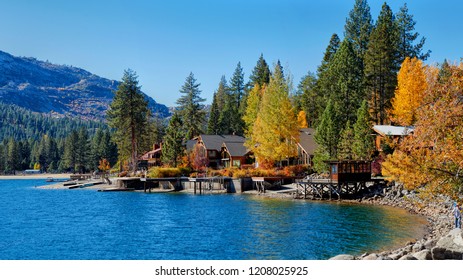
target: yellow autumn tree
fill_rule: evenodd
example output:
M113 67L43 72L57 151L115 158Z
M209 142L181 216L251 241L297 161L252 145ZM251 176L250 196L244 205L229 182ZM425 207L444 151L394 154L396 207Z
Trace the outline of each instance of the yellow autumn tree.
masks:
M412 135L404 139L402 143L397 146L393 154L388 156L383 164L383 174L393 180L402 182L407 189L415 189L424 186L424 191L434 194L438 193L449 195L455 199L462 194L463 176L463 65L453 65L442 71L432 70L427 72L428 87L424 93L422 106L416 112L417 120L415 124L415 129Z
M297 120L299 128L308 128L307 117L306 112L302 110L298 113Z
M392 120L401 125L408 126L413 124L416 120L416 112L423 98L423 95L427 87L427 83L425 73L422 62L416 58L410 59L408 56L404 61L398 74L398 85L392 103Z
M250 140L246 142L246 146L253 151L260 166L265 168L272 167L275 163L289 158L295 156L297 152L295 143L299 137L299 129L296 114L289 97L289 89L279 65L277 65L268 85L264 91L257 115L252 130Z

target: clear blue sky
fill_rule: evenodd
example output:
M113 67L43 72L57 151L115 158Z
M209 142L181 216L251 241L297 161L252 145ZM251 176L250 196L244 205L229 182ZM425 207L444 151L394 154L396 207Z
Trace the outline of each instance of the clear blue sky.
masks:
M119 0L108 1L90 0L71 1L53 0L30 1L20 0L0 0L1 13L0 22L0 49L17 56L33 57L42 60L79 67L106 78L120 80L124 69L131 68L137 72L142 90L160 103L172 106L181 95L179 91L189 73L193 72L201 86L202 94L209 104L223 74L229 80L240 60L247 80L261 53L271 66L279 59L286 71L293 73L295 87L308 71L315 71L332 34L337 33L342 39L345 20L354 4L354 0L254 0L188 0L184 1L176 0L165 1ZM409 11L417 22L415 30L428 39L425 48L433 51L428 63L442 62L445 58L458 63L463 55L463 1L443 0L439 1L423 0L407 1ZM372 16L375 21L384 1L369 0ZM387 2L396 13L405 1L392 0Z

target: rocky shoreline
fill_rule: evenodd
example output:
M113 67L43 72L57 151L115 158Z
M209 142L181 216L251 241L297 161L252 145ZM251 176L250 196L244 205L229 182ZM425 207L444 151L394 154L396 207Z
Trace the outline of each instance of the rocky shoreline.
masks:
M428 225L426 233L422 239L413 242L409 242L400 248L381 252L376 252L366 253L360 256L346 255L337 255L330 260L428 260L463 259L463 233L461 229L454 229L451 213L452 202L450 198L443 196L434 197L431 201L422 199L414 192L410 192L403 189L399 184L398 186L388 187L380 186L370 189L370 193L365 195L364 198L355 200L360 203L380 205L386 205L405 209L411 213L424 216L428 220Z

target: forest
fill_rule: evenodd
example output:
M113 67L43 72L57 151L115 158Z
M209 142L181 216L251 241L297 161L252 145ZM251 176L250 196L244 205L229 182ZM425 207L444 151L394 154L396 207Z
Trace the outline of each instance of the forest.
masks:
M107 125L66 119L55 119L26 112L20 113L20 109L1 105L3 141L0 145L0 169L6 172L39 166L44 171L67 171L80 172L97 169L100 160L107 159L111 166L117 165L135 171L139 156L150 149L154 143L163 143L162 161L166 167L192 166L191 156L186 155L185 141L201 134L234 134L246 136L246 148L252 151L260 168L272 168L285 159L296 156L294 141L298 141L299 128L313 127L318 148L314 156L314 171L326 172L325 161L329 159L372 160L382 168L383 174L405 183L411 189L426 185L428 189L454 194L460 193L462 160L461 134L462 65L453 65L445 61L438 65L425 65L432 51L424 49L426 39L415 30L416 22L405 3L395 14L385 2L376 20L372 18L367 0L356 0L346 19L343 36L332 34L316 73L308 72L295 87L292 77L277 60L271 67L261 54L247 81L239 61L229 81L222 75L210 106L205 106L201 93L200 84L191 72L180 89L181 95L172 116L166 120L153 118L141 93L136 73L130 69L125 71L107 114ZM376 124L388 124L415 127L414 135L400 143L388 143L379 151L375 151L371 127Z

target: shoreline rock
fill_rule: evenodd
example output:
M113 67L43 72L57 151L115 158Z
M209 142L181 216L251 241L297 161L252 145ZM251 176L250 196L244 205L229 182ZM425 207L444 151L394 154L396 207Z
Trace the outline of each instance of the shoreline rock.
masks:
M404 209L411 213L425 217L428 222L425 234L421 239L411 242L409 242L402 247L381 252L372 252L366 253L360 256L352 256L356 260L434 260L463 259L463 233L461 229L453 229L452 217L450 216L452 202L449 197L442 196L438 196L430 200L423 200L414 192L410 192L402 189L400 185L393 187L383 187L382 191L377 191L368 197L358 199L352 202L376 205L385 205ZM335 260L339 256L335 256L329 260Z

